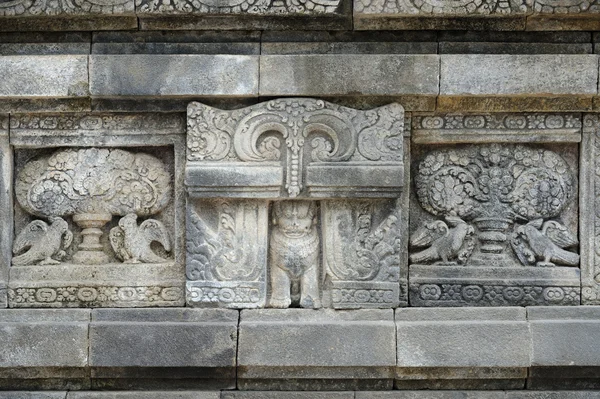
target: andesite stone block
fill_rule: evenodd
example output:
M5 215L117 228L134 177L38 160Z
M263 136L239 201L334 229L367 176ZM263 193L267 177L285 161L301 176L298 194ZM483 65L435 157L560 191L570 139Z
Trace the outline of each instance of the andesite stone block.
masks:
M88 57L81 55L42 55L38 56L0 56L0 76L4 76L0 83L0 97L25 98L47 98L84 97L89 94L88 85Z
M90 90L93 97L134 96L236 96L241 97L256 96L258 92L258 56L242 55L90 55Z
M242 310L239 332L238 367L238 388L245 390L275 389L288 390L301 390L390 389L395 361L395 332L392 310L361 310L345 311L323 310L308 311L299 309ZM367 331L369 339L365 339Z
M231 391L233 392L222 391L221 395L221 399L280 399L284 398L289 399L354 399L354 391L336 392L327 391L329 392L307 391L302 392L262 391Z
M151 388L158 386L166 386L170 383L176 385L186 378L191 386L214 389L235 387L235 370L238 312L230 310L208 309L181 309L98 309L93 311L90 327L90 364L96 387L123 387L134 383Z
M220 399L221 392L217 391L140 391L104 392L97 392L91 391L77 392L73 391L68 393L65 399Z
M598 55L463 55L441 55L440 96L455 95L553 95L576 95L583 96L597 94L598 62Z
M434 385L443 389L459 389L462 385L473 389L479 385L484 389L505 387L514 389L520 387L526 377L529 364L530 340L524 308L490 308L486 309L472 308L451 309L435 308L408 308L396 310L397 346L396 386L401 387L422 388Z
M338 96L399 95L416 94L425 96L438 94L439 74L439 57L435 55L267 55L261 56L260 77L260 95L269 96L293 95L304 96Z

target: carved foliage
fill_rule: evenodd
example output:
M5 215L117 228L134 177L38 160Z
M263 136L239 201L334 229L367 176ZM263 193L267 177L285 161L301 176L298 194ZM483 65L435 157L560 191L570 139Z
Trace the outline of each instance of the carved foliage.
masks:
M477 251L484 256L495 254L503 256L509 239L517 259L524 265L551 266L557 264L575 266L579 265L579 256L564 249L577 245L577 239L559 222L547 219L558 217L573 195L573 180L567 164L558 154L548 150L521 145L473 145L460 148L429 152L419 164L415 179L416 193L421 206L430 213L444 218L448 224L440 220L431 222L427 221L411 235L411 245L416 248L426 247L419 252L411 254L411 263L469 263L468 259L473 251L472 235L476 230L480 246Z
M429 14L438 15L442 14L459 15L479 14L480 15L499 14L522 13L526 11L527 7L524 0L454 0L450 1L442 0L426 0L422 1L416 0L359 0L354 2L356 11L366 13L412 14Z
M255 203L249 202L233 203L226 201L215 201L218 220L215 227L203 220L192 206L188 206L186 243L187 249L187 280L198 281L258 281L264 272L264 262L261 262L261 251L257 246L258 224L262 222L264 212Z
M180 13L213 13L236 14L244 13L251 14L309 14L332 13L336 11L340 3L340 0L309 0L305 1L289 0L274 2L266 0L228 0L224 1L210 0L178 0L174 1L160 0L143 0L138 10L142 13L155 13L159 12Z
M348 281L381 281L398 282L401 259L402 246L401 241L401 211L399 202L392 208L392 212L376 224L375 217L381 213L381 201L328 201L323 204L328 233L326 238L327 246L326 256L327 264L327 273L333 280Z
M188 160L207 162L222 161L265 162L284 162L286 169L285 187L290 197L298 196L304 187L304 167L309 162L366 162L370 161L389 162L402 162L402 151L404 112L400 105L393 104L370 111L363 112L312 99L281 99L234 111L222 111L197 103L192 103L188 108Z
M42 216L62 216L80 213L109 213L113 215L125 215L129 213L135 213L139 215L150 215L162 210L168 203L171 197L171 176L161 161L154 157L143 153L134 154L120 149L106 149L90 148L88 149L70 149L60 150L49 156L40 158L27 163L18 175L15 185L16 196L20 205L31 214Z
M51 1L37 0L5 0L0 2L0 16L13 16L26 15L30 16L41 15L82 14L116 14L133 13L134 9L134 1L130 0L76 0L72 1L62 0Z

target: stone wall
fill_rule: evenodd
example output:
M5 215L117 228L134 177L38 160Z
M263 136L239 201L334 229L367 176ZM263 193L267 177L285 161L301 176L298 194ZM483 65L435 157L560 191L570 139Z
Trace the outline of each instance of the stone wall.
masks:
M84 1L0 0L0 338L0 399L75 399L440 398L600 398L600 240L600 165L599 55L600 7L589 1L310 0L304 1L88 0Z

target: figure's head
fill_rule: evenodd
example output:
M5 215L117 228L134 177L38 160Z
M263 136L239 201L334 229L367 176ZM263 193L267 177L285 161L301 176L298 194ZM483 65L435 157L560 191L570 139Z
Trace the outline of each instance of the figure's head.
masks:
M273 224L278 226L280 231L290 238L298 238L309 234L316 222L315 217L316 209L316 205L314 201L289 200L291 201L283 201L275 202L273 206Z
M119 225L122 229L126 231L130 230L135 227L137 227L137 215L133 213L130 213L120 219L119 224Z
M53 217L49 217L49 219L48 219L53 227L57 228L59 231L63 232L68 230L68 224L64 219L60 217L55 216Z

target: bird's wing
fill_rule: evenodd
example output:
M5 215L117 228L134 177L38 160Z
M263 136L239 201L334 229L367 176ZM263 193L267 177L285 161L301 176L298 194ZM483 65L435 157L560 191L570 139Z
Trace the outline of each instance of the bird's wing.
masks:
M558 222L554 221L548 221L544 223L542 229L542 233L545 235L553 242L557 245L562 248L566 248L574 246L578 244L578 241L576 237L568 231L566 227Z
M449 231L449 229L446 223L440 220L435 221L423 223L421 227L414 232L411 236L410 241L411 246L416 247L423 247L428 246L440 238L447 235Z
M148 241L148 243L155 241L159 242L164 247L166 251L170 251L171 249L170 237L168 231L162 222L154 219L148 219L140 224L139 228L141 232Z
M126 260L129 256L125 248L124 243L124 232L121 227L117 226L110 230L109 237L110 242L113 249L118 258L122 260Z
M535 263L536 259L534 252L531 249L526 241L520 234L514 233L510 241L514 252L519 260L523 265L530 265Z
M45 235L48 229L48 224L41 220L35 220L28 224L19 234L14 241L13 246L13 253L17 254L18 253L31 246L36 242L42 239Z

